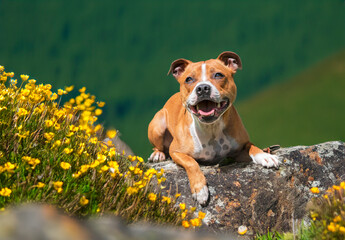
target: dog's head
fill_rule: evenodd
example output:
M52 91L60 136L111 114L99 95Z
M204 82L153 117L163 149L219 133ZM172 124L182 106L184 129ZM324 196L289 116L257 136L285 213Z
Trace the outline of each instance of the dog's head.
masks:
M217 59L212 59L205 61L194 63L185 59L180 59L176 60L172 63L168 74L172 73L180 84L180 91L183 103L187 110L193 114L200 122L209 124L214 122L224 114L235 100L237 91L233 77L237 70L242 68L242 64L239 56L235 53L227 51L220 54Z

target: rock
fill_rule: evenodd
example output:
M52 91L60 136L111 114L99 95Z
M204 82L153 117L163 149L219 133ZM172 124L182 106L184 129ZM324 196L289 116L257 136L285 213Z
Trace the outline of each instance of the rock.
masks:
M234 163L224 166L202 166L201 168L207 179L211 197L208 207L197 206L199 210L207 213L204 222L206 229L218 232L237 232L238 227L243 225L248 227L248 234L259 233L266 233L268 229L280 231L294 231L297 223L304 219L308 221L306 209L307 202L316 195L310 192L310 187L317 187L322 191L345 179L345 146L343 142L336 141L310 146L300 146L283 148L272 152L284 161L278 169L268 169L252 163ZM156 169L165 169L167 179L165 183L171 194L175 194L177 190L181 194L179 201L191 205L198 205L192 200L187 176L184 169L176 166L171 160L150 165Z
M114 216L93 217L89 219L78 219L70 217L50 205L25 204L4 210L0 215L0 239L17 240L35 240L39 239L44 240L119 240L149 240L154 239L177 240L181 239L196 240L213 240L232 239L249 239L228 234L216 235L203 232L181 231L181 226L180 229L149 225L148 223L139 223L127 225L119 218Z

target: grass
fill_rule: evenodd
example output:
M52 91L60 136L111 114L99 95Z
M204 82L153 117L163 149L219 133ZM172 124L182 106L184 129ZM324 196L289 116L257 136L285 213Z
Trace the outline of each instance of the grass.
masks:
M279 144L283 146L309 145L332 140L345 140L344 122L345 114L344 110L345 102L344 94L345 84L345 50L330 58L325 59L309 69L294 78L283 83L272 87L258 94L249 100L239 103L237 107L245 126L250 134L252 141L262 147L268 146L274 144Z
M73 90L73 86L59 89L57 93L52 93L50 84L36 84L36 80L30 78L26 75L21 75L19 81L12 72L5 72L4 67L0 65L0 209L5 210L9 205L25 202L39 202L53 204L61 208L70 215L82 217L97 214L112 213L122 217L128 222L142 220L164 224L182 225L187 228L200 226L204 214L200 211L196 218L192 218L195 208L188 208L184 205L174 206L179 195L169 196L168 192L163 190L161 183L165 181L164 170L158 172L154 169L147 168L142 158L137 156L126 157L116 151L115 147L104 143L97 137L97 133L103 130L101 125L95 123L102 112L101 108L106 103L96 101L95 97L86 92L85 88L79 89L79 95L66 102L63 107L58 105L62 97ZM114 137L117 131L108 131L109 137ZM150 184L154 178L158 185Z

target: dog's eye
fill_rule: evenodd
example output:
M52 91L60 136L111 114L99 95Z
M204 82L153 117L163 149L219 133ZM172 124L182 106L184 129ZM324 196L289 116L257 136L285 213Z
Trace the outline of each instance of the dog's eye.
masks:
M185 81L186 83L190 83L194 82L194 79L191 77L187 77Z
M214 74L214 78L216 79L220 79L224 78L224 75L222 73L218 72Z

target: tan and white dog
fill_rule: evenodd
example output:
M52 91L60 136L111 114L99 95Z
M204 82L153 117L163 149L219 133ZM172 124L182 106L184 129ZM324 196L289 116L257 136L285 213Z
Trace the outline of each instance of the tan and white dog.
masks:
M148 130L148 138L155 148L148 160L153 162L165 160L169 155L175 163L185 168L188 176L193 197L202 205L206 205L209 198L209 193L205 177L200 168L198 163L210 165L218 163L222 159L230 157L238 161L244 161L251 160L266 167L277 167L280 162L276 156L266 153L251 143L247 132L233 104L236 98L237 90L233 77L237 70L242 68L240 57L235 53L227 51L220 54L217 59L212 59L195 63L185 59L178 59L172 63L168 74L172 73L180 85L180 91L172 96L150 122Z

